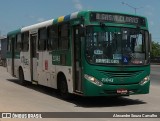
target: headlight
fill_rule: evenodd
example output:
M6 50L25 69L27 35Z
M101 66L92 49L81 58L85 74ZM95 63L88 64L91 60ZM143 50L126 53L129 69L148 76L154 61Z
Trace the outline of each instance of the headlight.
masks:
M140 83L140 85L144 85L145 84L150 80L150 76L146 76Z
M85 80L86 79L94 84L99 85L97 86L102 86L104 84L95 78L86 74L84 76Z

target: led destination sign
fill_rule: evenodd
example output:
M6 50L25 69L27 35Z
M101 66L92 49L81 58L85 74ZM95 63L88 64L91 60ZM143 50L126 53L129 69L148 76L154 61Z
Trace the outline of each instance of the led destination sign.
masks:
M90 16L91 21L108 22L122 23L131 24L140 25L144 26L145 24L145 19L141 17L132 16L130 15L118 14L106 13L102 13L92 12Z

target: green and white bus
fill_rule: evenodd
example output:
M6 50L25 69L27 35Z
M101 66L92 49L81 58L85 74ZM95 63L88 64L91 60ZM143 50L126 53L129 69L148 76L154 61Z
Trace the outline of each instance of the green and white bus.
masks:
M127 14L98 11L79 11L81 12L76 12L69 15L59 17L51 20L25 27L9 32L7 36L8 40L7 59L7 68L8 72L19 79L21 84L25 84L26 80L35 84L42 85L56 89L58 89L62 97L66 97L70 94L75 94L85 96L125 96L137 94L145 94L149 93L150 81L150 40L147 21L145 17Z

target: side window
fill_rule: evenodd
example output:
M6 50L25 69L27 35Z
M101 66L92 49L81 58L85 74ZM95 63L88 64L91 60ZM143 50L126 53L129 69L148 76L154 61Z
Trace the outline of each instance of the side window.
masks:
M20 52L22 48L21 35L22 34L18 34L16 37L15 45L16 43L15 48L15 50L19 52Z
M11 44L15 44L14 45L13 49L16 51L17 51L17 36L15 35L16 36L12 36L12 41L13 43Z
M11 52L11 45L12 41L11 43L11 37L8 37L7 40L7 51L10 52Z
M43 28L39 30L39 35L38 46L38 50L41 51L46 50L46 46L47 36L47 29L45 28Z
M59 45L60 49L65 50L69 48L69 25L67 24L62 24L61 26L60 24L59 31L60 35L59 36Z
M58 27L59 26L56 25L48 27L48 35L47 48L49 50L57 50L58 48Z
M12 43L11 47L11 51L13 51L14 52L16 48L16 36L14 34L11 39L11 45ZM12 47L12 45L13 45L13 46Z
M29 49L29 32L24 32L26 33L22 33L22 38L21 36L22 40L21 39L22 42L22 51L27 52Z

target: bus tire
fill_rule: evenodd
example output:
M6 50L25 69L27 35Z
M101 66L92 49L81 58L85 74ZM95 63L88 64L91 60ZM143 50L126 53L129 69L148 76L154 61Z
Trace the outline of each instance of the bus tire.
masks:
M70 97L68 90L68 87L66 79L64 75L60 75L58 79L58 88L60 95L62 99L69 99Z
M19 83L24 86L26 83L25 84L24 74L22 68L19 68Z

